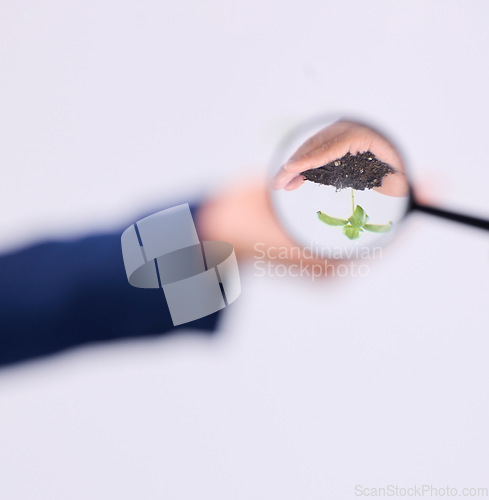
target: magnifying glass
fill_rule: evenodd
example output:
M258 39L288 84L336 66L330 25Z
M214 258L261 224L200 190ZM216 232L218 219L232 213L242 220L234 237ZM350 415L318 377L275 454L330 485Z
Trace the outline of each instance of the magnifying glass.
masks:
M321 117L299 127L289 134L278 149L271 163L269 184L272 204L282 224L293 240L301 246L309 248L315 255L325 258L354 258L364 256L373 248L385 244L394 237L406 216L413 211L422 212L489 231L489 220L462 214L419 202L407 176L405 162L399 149L390 138L376 128L359 121L337 117Z

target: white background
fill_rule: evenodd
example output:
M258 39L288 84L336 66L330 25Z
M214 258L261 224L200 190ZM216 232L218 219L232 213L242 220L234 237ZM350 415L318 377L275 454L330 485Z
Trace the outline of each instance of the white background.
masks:
M251 264L242 267L243 293L222 319L219 333L213 337L191 333L165 338L82 348L58 357L21 365L0 371L0 496L1 500L113 499L355 499L354 487L432 485L438 487L489 487L489 363L489 234L422 215L413 215L403 233L372 266L366 279L345 278L313 283L298 279L258 279ZM81 234L120 225L160 203L188 201L230 179L265 169L277 143L292 125L317 113L342 111L372 117L401 142L416 182L425 179L440 204L489 217L488 186L489 47L488 4L482 1L287 1L207 2L4 0L0 1L0 224L2 249L8 250L42 238Z

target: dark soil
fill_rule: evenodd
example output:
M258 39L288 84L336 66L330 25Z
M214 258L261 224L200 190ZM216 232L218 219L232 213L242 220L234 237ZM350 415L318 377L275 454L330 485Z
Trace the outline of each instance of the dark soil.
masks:
M377 159L375 155L369 151L355 155L348 153L344 156L323 166L305 171L301 173L307 180L320 184L333 186L338 190L351 187L356 190L363 190L381 186L383 179L386 175L397 172L392 166Z

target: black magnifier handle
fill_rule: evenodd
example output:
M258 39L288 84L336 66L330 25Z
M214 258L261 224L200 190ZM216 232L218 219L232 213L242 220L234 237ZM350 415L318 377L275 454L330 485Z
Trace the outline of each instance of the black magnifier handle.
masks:
M409 211L418 211L453 221L481 229L489 230L489 220L471 216L458 213L417 202L413 196L411 196L411 200L409 208Z

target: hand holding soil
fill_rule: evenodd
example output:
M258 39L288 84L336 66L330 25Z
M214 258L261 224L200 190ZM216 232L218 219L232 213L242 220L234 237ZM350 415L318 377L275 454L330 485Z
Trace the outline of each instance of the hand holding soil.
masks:
M381 135L365 125L348 121L338 121L310 137L281 168L272 180L272 188L290 191L299 188L306 180L334 186L338 189L349 187L359 190L370 189L389 196L407 196L409 190L403 164L399 154L389 141Z

